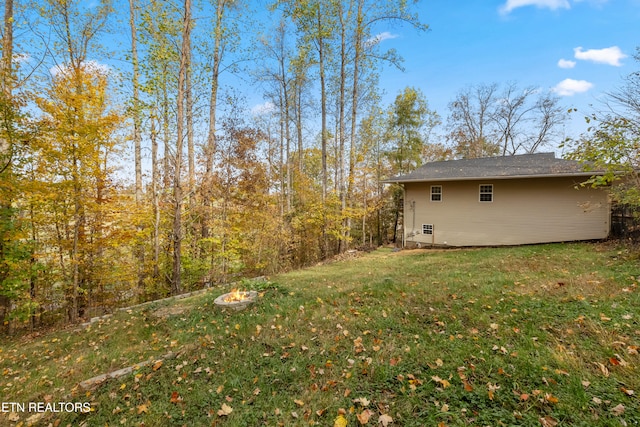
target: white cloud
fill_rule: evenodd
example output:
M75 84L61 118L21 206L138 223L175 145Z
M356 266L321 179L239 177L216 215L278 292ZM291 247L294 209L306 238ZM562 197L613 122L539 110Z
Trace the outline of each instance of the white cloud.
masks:
M394 39L398 37L398 35L385 31L374 36L367 40L366 43L368 45L374 45L380 43L385 40Z
M568 78L562 81L555 86L552 91L556 93L560 96L572 96L578 93L582 93L586 92L591 89L594 85L590 82L583 80L576 80Z
M581 46L574 49L575 58L578 59L588 61L615 66L620 66L623 64L619 61L629 56L624 54L618 46L612 46L612 47L600 49L590 49L585 51Z
M564 59L560 59L557 64L559 68L569 69L574 68L576 64L576 62L574 61Z
M250 110L253 115L257 115L268 114L275 111L276 109L275 104L269 101L266 101L266 102L256 105Z
M553 10L559 9L561 8L566 9L570 9L570 4L568 0L507 0L505 4L501 6L499 10L501 14L507 14L516 9L522 7L530 6L534 6L540 8L547 8Z
M92 60L86 62L84 62L83 65L88 71L94 72L106 75L110 73L111 69L108 65L99 63L99 62ZM62 73L66 73L71 67L67 64L63 64L59 65L56 65L50 68L49 71L51 75L55 77Z

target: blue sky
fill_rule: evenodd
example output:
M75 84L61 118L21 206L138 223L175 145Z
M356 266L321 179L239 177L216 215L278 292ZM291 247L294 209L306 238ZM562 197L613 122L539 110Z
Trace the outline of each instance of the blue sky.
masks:
M417 5L421 21L430 25L430 31L421 34L408 27L388 28L389 38L383 41L384 47L396 49L404 58L405 73L387 67L381 76L381 87L386 92L385 103L391 102L397 93L408 85L420 88L427 98L431 108L436 110L445 121L448 114L447 105L461 89L476 84L516 82L521 87L533 86L553 91L560 97L562 106L579 109L566 126L567 136L576 136L586 129L583 117L593 111L592 106L601 108L600 100L606 92L614 90L622 84L622 77L640 69L640 63L632 58L640 42L640 0L468 0L452 2L447 0L422 0Z

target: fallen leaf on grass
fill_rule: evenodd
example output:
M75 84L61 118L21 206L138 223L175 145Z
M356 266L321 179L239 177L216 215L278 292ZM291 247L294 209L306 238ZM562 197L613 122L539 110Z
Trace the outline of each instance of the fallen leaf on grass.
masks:
M386 427L392 423L393 423L393 418L387 414L383 414L379 416L378 423L382 425L384 427Z
M334 421L334 427L345 427L347 426L347 422L346 418L342 415L338 415Z
M493 400L494 398L495 391L496 391L501 388L500 387L498 384L494 385L490 383L487 384L488 390L488 396L490 400Z
M544 416L546 417L541 417L539 420L542 426L545 427L555 427L558 423L558 421L553 418L549 416Z
M294 401L297 405L301 407L305 405L304 401L298 399L294 400Z
M162 360L158 360L153 364L152 369L153 371L157 371L161 366L162 368L163 362Z
M545 399L547 402L555 404L559 402L559 399L551 394L545 394Z
M224 403L223 403L220 410L217 411L218 416L227 416L231 414L233 410L230 406Z
M594 362L594 364L598 367L600 371L605 377L609 377L609 372L608 368L601 363L599 362Z
M365 407L369 406L370 402L366 397L361 397L354 399L353 402L359 404L363 407Z
M147 402L141 405L137 406L137 414L139 415L143 413L147 414L149 410L149 405L150 407L151 403L152 402L148 401Z
M446 387L450 386L450 382L448 380L444 379L442 379L438 376L432 376L431 379L437 383L441 384L443 388L448 388Z
M369 409L365 409L364 411L359 414L355 414L360 424L363 425L368 424L370 417L375 413Z
M611 412L616 416L620 416L624 414L625 410L625 406L622 404L618 404L617 406L611 409Z
M179 395L178 392L174 391L171 395L170 402L176 404L182 401L182 399Z
M628 389L624 388L626 387L621 387L621 391L627 395L630 396L634 395L634 390Z

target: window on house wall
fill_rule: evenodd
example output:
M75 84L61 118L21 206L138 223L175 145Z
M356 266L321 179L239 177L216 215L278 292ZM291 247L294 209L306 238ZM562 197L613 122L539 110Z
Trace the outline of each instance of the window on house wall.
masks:
M432 235L433 233L433 224L423 224L422 226L422 230L423 234L428 235Z
M431 186L431 201L437 202L442 201L442 186L438 185L439 186Z
M493 185L491 184L486 184L484 185L480 185L479 196L479 201L482 202L492 202L493 200Z

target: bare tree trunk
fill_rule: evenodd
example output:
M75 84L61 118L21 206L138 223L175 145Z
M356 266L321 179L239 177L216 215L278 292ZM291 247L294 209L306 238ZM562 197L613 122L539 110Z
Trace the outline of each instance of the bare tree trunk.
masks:
M354 62L352 96L351 121L350 140L349 159L348 182L346 199L347 197L349 209L353 206L353 192L355 180L356 141L357 121L359 90L359 70L363 44L363 8L364 0L356 0L358 5L357 11L355 36L354 45ZM363 245L364 243L364 237L366 217L366 193L364 196L365 207L363 213L363 226L362 230L363 234ZM347 237L348 239L351 227L351 218L348 218L347 227ZM365 178L365 189L366 187L366 176Z
M73 165L74 213L73 218L73 236L71 257L72 267L72 280L70 298L70 306L68 312L70 322L74 323L78 317L79 304L80 274L79 270L80 262L80 241L84 220L82 212L83 208L80 200L81 194L81 190L79 180L78 161L74 154Z
M171 157L170 126L170 113L168 87L168 68L165 62L162 79L162 117L163 139L163 187L166 191L170 186L170 161Z
M186 85L185 89L186 93L186 121L188 164L188 190L189 210L191 235L191 245L192 255L196 257L197 247L197 235L195 218L196 212L195 183L195 156L194 137L193 114L192 72L191 48L187 51L186 77Z
M224 36L224 32L222 27L223 23L225 3L226 0L216 0L216 10L214 34L214 45L212 55L212 67L210 96L209 117L209 128L205 150L205 175L202 189L204 210L202 220L202 229L201 233L203 238L208 238L210 233L209 228L209 222L211 214L211 188L213 184L213 174L214 158L216 150L216 116L219 81L222 44Z
M174 193L173 247L173 267L171 289L173 294L179 294L182 288L181 281L181 246L183 238L182 225L182 203L183 191L181 179L183 143L184 137L184 107L186 79L190 46L191 14L191 0L185 0L184 5L185 11L183 27L182 42L178 82L177 105L177 138L175 158L173 187Z
M160 213L158 187L159 183L158 156L158 149L157 132L155 126L156 118L155 109L151 117L151 131L150 136L151 142L152 180L151 184L153 213L153 268L153 278L156 279L159 277L159 260L160 246L159 242L160 224Z
M323 243L322 252L323 257L328 256L328 236L326 232L327 225L326 214L326 209L327 187L328 182L327 169L327 98L326 93L324 43L322 32L322 10L319 6L317 13L318 35L318 62L320 78L321 100L321 162L322 168L321 172L323 216L322 227L322 239Z
M135 199L137 204L140 204L142 200L142 178L141 155L141 125L140 108L139 85L139 67L137 47L137 33L135 19L135 0L129 0L130 16L129 20L132 40L131 48L133 73L133 129L134 153L135 173Z
M11 152L12 148L11 139L11 129L6 126L11 126L11 122L7 119L6 115L11 114L12 102L13 75L12 68L13 44L13 0L5 0L4 21L4 29L2 35L2 57L0 61L0 95L3 99L2 123L4 128L0 134L0 172L3 180L12 173L11 168ZM11 221L11 201L7 200L3 199L0 203L0 226L7 222ZM4 325L6 316L8 315L11 309L11 302L9 298L0 295L0 325ZM4 255L4 236L0 235L0 256ZM7 326L8 332L11 332L12 322L8 321ZM0 277L0 281L5 278Z
M322 173L322 198L323 206L326 201L327 191L327 109L326 102L327 104L324 59L324 46L322 32L322 9L318 7L317 20L319 34L318 37L318 52L320 81L321 97L321 139Z
M281 128L284 132L285 145L286 149L285 164L285 212L288 213L291 211L292 201L292 189L291 164L290 159L291 143L290 128L289 83L287 77L287 70L285 46L285 34L284 25L280 25L280 37L278 49L280 56L279 67L282 93L281 114Z

